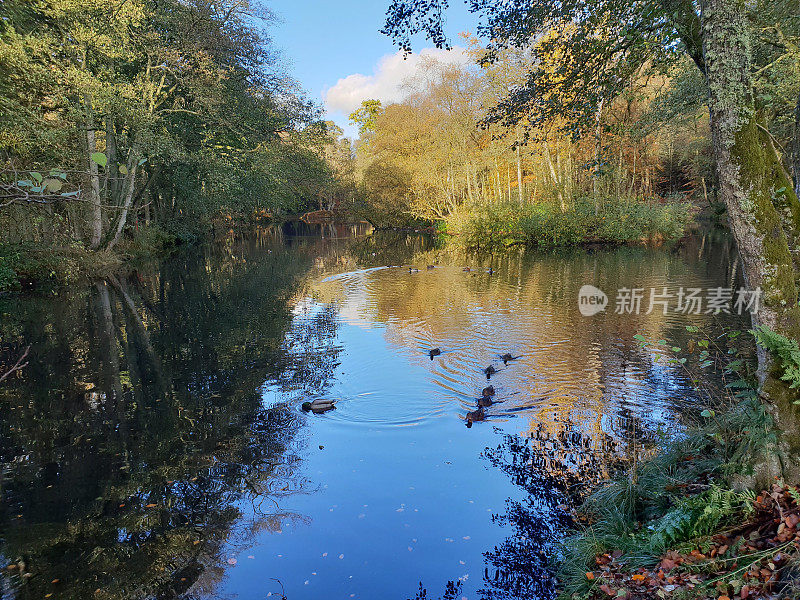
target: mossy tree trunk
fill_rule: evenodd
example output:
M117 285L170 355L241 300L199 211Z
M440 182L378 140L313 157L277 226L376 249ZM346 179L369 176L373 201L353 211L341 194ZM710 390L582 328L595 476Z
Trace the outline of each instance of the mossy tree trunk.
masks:
M719 193L727 208L730 225L736 240L743 265L745 284L752 289L759 287L763 290L763 303L758 313L754 315L754 325L765 325L787 337L800 339L800 311L795 270L790 249L798 233L796 208L799 203L794 188L766 131L760 124L754 100L751 73L752 62L751 33L746 13L745 0L702 0L703 57L708 86L712 137L720 188ZM800 413L791 402L798 396L778 378L770 357L763 353L759 358L762 393L778 425L780 436L777 456L782 462L782 474L796 480L800 474ZM778 463L760 465L759 478L762 484L778 471Z

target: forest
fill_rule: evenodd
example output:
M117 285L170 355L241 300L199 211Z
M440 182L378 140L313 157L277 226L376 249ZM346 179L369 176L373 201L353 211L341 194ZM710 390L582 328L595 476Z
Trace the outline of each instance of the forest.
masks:
M112 268L120 256L112 251L121 244L131 252L157 250L166 245L204 237L213 225L224 229L236 222L250 223L320 207L324 199L341 192L340 176L326 154L336 154L337 140L321 117L320 110L287 74L267 35L275 17L265 8L239 1L65 0L12 0L0 6L0 247L0 288L13 285L19 273L37 279L42 273L70 271L87 263Z

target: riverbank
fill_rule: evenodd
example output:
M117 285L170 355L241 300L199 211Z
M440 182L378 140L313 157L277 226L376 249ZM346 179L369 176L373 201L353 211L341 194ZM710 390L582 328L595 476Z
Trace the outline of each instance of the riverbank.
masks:
M653 455L632 467L629 472L590 494L573 514L579 526L562 548L562 600L693 598L728 600L732 598L795 598L800 589L796 573L800 558L800 490L790 482L765 483L759 468L775 458L775 424L757 394L745 359L731 356L738 335L728 334L720 344L702 337L690 344L691 350L657 344L650 346L660 355L685 366L687 356L694 353L695 363L720 366L727 396L714 400L715 407L704 408L682 436L664 441ZM775 349L761 332L757 339L771 351Z
M45 244L34 242L27 242L12 244L0 244L0 292L70 284L79 280L96 277L104 277L122 272L139 262L166 257L173 250L179 246L196 243L204 238L199 236L183 237L169 233L157 227L151 227L137 233L136 237L124 239L114 250L90 250L83 243L61 244Z
M681 238L691 220L691 206L684 202L645 201L638 199L617 199L613 202L601 202L596 205L593 199L578 199L563 211L558 205L551 203L528 204L521 206L515 203L486 203L462 208L454 212L443 221L443 231L454 239L457 244L474 249L492 249L518 245L534 247L551 247L598 243L628 244L637 243L660 243Z
M301 223L300 216L287 216L280 220L261 220L257 222L250 218L238 221L230 217L215 223L199 223L193 227L185 225L168 230L156 225L136 228L112 250L90 250L84 243L61 241L47 244L33 241L12 244L0 242L0 292L62 286L89 279L118 275L152 261L160 261L179 249L209 242L216 239L227 238L274 225L281 225L291 221ZM320 227L328 224L314 224L304 223L310 227Z

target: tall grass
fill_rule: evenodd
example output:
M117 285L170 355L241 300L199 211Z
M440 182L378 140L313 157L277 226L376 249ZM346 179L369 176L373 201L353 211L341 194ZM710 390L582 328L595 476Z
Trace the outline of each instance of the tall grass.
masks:
M682 235L691 217L688 204L676 202L665 203L653 202L649 203L638 199L623 198L604 202L597 211L592 199L575 200L565 212L557 204L547 203L520 205L512 203L481 203L463 207L445 220L447 233L454 235L459 244L472 248L488 248L521 244L531 246L551 247L575 245L592 242L619 244L645 242L658 242L676 239Z

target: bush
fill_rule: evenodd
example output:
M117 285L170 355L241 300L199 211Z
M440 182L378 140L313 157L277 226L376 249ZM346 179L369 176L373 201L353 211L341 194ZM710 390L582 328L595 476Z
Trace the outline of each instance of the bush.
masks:
M589 199L579 199L564 213L558 206L548 203L531 204L523 206L509 203L481 204L465 207L449 216L446 221L447 232L458 237L461 244L473 248L484 248L520 244L545 247L576 245L587 242L624 243L673 240L682 235L690 217L688 206L682 203L646 203L637 199L619 199L605 202L596 215L594 202Z

